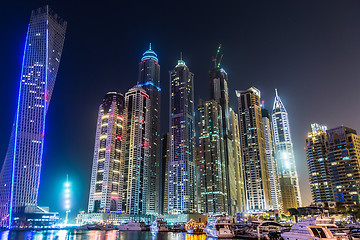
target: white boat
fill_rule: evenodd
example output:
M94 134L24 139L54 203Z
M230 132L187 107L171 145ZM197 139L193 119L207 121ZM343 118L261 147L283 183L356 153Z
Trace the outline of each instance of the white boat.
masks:
M232 238L234 237L234 233L232 229L232 223L229 217L223 216L217 216L213 221L209 221L206 227L205 228L205 232L208 237L221 238Z
M123 231L144 231L146 230L146 226L144 222L130 222L123 224L119 226L118 225L118 230Z
M269 239L275 234L279 235L283 228L281 224L274 221L255 221L251 223L256 231L252 232L252 235L256 237L258 237L258 235L262 238Z
M168 232L169 230L167 226L166 225L167 222L163 219L161 218L157 218L152 224L150 227L150 231L153 233L160 232Z
M328 227L336 227L334 218L322 217L309 217L305 219L300 219L299 222L292 226L291 230L289 232L285 232L280 236L285 240L344 240L349 239L346 237L334 236Z

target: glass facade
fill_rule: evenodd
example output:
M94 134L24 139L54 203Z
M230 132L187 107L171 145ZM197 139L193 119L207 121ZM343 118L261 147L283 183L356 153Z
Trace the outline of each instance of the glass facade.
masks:
M64 42L67 23L56 14L47 6L32 11L26 37L21 73L19 91L16 114L7 154L0 175L0 227L17 227L12 225L13 217L22 213L27 209L36 209L42 161L42 157L45 132L45 119L47 111L52 95L61 57Z

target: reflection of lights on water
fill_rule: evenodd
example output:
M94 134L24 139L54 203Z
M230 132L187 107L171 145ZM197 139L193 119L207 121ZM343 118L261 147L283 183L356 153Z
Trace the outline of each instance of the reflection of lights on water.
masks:
M9 235L10 231L6 230L8 231L3 231L2 235L1 236L1 240L8 240L9 239Z
M194 235L190 234L185 234L185 240L206 240L206 236L205 234L197 235L199 234Z

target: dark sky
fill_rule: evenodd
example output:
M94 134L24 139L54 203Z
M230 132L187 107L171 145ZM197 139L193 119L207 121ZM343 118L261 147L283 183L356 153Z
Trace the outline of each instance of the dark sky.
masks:
M174 67L181 51L188 66L195 75L195 85L196 105L199 98L208 99L208 71L212 65L211 58L221 42L223 46L224 57L222 65L229 75L229 86L232 108L237 109L235 90L244 90L252 86L260 89L267 108L272 108L275 87L277 88L289 114L303 202L307 204L311 201L304 147L304 139L313 122L323 123L331 127L345 125L360 131L359 113L360 61L360 2L331 0L271 1L215 1L89 1L81 0L63 1L47 0L51 7L69 23L59 71L47 117L46 136L39 200L39 205L48 205L53 210L62 211L61 196L62 185L68 173L75 193L74 212L87 207L98 105L108 90L117 89L124 93L137 82L138 62L150 42L157 53L161 67L162 107L162 131L166 132L168 125L168 71ZM0 164L5 157L15 110L24 40L31 10L45 5L45 1L3 0L0 9L1 36L0 41L0 100L2 107L0 122Z

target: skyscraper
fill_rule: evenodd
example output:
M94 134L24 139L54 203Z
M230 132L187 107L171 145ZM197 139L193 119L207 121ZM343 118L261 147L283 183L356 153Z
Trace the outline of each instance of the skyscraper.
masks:
M67 23L63 20L47 6L32 11L30 21L27 32L21 70L20 83L16 114L7 154L0 175L0 226L9 228L14 227L12 221L22 213L36 211L42 161L43 148L45 133L45 123L46 115L51 98L59 66L64 42Z
M328 143L327 148L328 168L330 177L332 190L334 195L334 201L339 202L360 204L360 137L355 130L344 126L341 126L327 131L327 139Z
M151 103L148 95L143 88L136 86L128 91L125 96L125 116L124 123L125 131L124 135L125 143L123 144L121 166L121 173L122 177L120 180L121 191L122 195L121 199L122 203L122 212L129 214L149 214L153 212L153 208L151 200L152 195L148 192L152 190L150 183L150 174L151 165L149 153L150 149L149 145L150 126L151 128L150 115Z
M163 134L163 135L161 139L162 161L161 166L161 171L160 177L161 175L160 183L161 195L160 200L163 200L161 201L160 212L162 214L167 214L168 212L168 172L169 152L169 133Z
M200 182L199 186L200 196L200 213L205 214L218 214L227 213L228 209L225 169L226 165L224 159L224 147L222 122L221 107L219 103L213 100L205 102L201 100L198 108L200 117L199 122L199 166Z
M306 146L305 148L309 173L309 179L313 202L322 202L322 203L334 201L333 193L331 185L328 160L327 155L327 140L326 127L318 124L311 124L312 131L308 133L308 135L305 140Z
M150 120L148 121L150 125L149 132L150 130L149 141L149 158L150 156L149 175L149 206L148 210L150 214L159 214L160 196L160 185L159 183L160 179L159 174L161 154L160 149L160 113L161 99L160 76L160 66L158 62L157 54L151 49L151 43L149 49L144 53L139 64L139 84L146 92L149 96L151 107L149 111Z
M194 111L194 101L193 82L194 74L190 72L184 61L180 59L174 69L170 73L170 79L169 130L169 146L168 181L168 212L171 214L194 213L196 212L195 200L196 196L195 187L196 183L195 174L195 159L194 146L195 142Z
M245 91L236 91L237 97L238 97L240 122L240 133L242 149L242 157L244 165L244 172L246 198L247 202L246 206L246 210L252 212L257 212L271 209L272 204L267 161L266 156L266 151L260 103L260 91L254 87L252 87Z
M260 111L262 111L262 119L264 132L264 136L266 151L267 165L268 163L269 178L271 191L272 205L272 209L277 210L281 210L282 208L281 199L281 195L280 190L278 184L278 176L277 171L276 160L274 157L274 149L273 130L269 112L265 109L264 108Z
M98 212L121 211L120 178L120 161L123 155L122 150L124 130L124 110L125 100L123 95L115 91L111 91L106 94L99 108L96 132L95 144L93 162L91 182L88 208L88 212Z
M301 201L299 185L298 180L298 176L296 170L295 160L293 150L293 146L291 138L289 121L288 118L288 114L276 90L275 89L276 94L273 107L272 114L272 119L274 135L275 149L275 155L277 162L279 183L280 187L283 207L283 210L286 211L291 208L296 208L301 206Z

